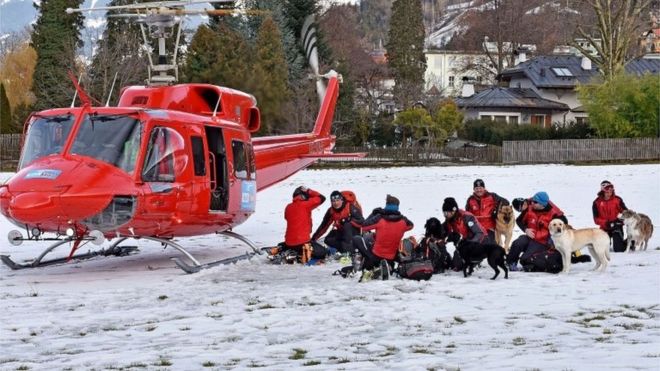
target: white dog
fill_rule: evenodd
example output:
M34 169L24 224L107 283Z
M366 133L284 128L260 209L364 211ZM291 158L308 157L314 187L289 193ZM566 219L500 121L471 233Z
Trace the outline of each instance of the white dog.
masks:
M629 252L633 240L635 244L635 250L640 251L647 249L648 241L652 235L653 231L653 225L650 219L647 215L641 213L637 213L631 210L625 210L617 216L621 219L626 227L627 245L625 252Z
M609 250L610 239L607 233L597 228L590 228L575 230L566 225L561 219L553 219L549 225L549 230L556 249L561 253L563 260L563 273L569 273L571 265L571 256L572 252L577 251L586 246L588 246L591 255L594 259L596 263L594 270L605 271L610 259Z

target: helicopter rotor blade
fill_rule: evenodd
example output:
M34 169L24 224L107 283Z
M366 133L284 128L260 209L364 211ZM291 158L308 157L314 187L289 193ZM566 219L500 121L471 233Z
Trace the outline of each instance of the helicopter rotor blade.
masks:
M313 26L314 16L310 15L304 20L301 36L307 59L316 79L316 89L320 101L323 101L326 91L326 84L320 77L324 77L319 74L319 66L318 49L316 45L317 40L316 35L316 31Z
M220 3L233 4L235 0L208 0L204 1L198 0L190 0L186 1L166 1L148 2L136 4L121 5L90 8L67 8L65 13L69 14L77 12L88 12L93 11L114 10L141 9L178 8L184 7L190 5L212 3Z

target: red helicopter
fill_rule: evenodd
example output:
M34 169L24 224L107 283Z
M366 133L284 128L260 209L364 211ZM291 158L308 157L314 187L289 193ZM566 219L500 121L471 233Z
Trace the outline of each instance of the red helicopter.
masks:
M178 24L175 51L181 34L181 15L199 13L214 14L215 10L185 10L184 6L198 1L168 1L98 8L92 10L124 10L132 12L124 16L138 19L147 45L146 26L158 40L158 65L149 58L150 83L146 86L131 86L123 89L117 107L93 107L89 98L73 79L82 107L56 108L32 114L24 127L24 142L17 173L0 187L0 212L14 224L25 230L25 235L16 229L7 235L11 244L18 245L25 241L55 241L32 262L20 264L3 255L0 260L12 269L36 267L102 255L125 255L137 248L119 245L128 239L142 239L156 241L179 250L189 260L174 259L177 265L189 273L208 267L231 262L260 253L254 243L231 230L251 217L255 210L257 192L281 181L323 157L354 157L362 154L332 154L336 137L330 134L341 76L333 71L318 77L318 62L312 18L308 18L302 33L310 64L316 75L321 105L312 132L279 136L251 137L260 128L260 115L255 98L250 94L224 87L206 84L173 84L177 78L176 51L170 63L166 63L165 39ZM200 235L218 233L237 238L250 246L253 251L244 255L203 264L173 239L179 237ZM69 257L43 261L44 256L63 244L72 244ZM106 249L75 255L76 250L88 243L102 245L106 239L115 241ZM67 13L93 9L68 9ZM55 237L45 237L48 231Z

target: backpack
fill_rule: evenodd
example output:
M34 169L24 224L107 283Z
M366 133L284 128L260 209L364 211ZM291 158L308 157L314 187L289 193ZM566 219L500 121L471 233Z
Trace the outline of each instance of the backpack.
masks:
M361 212L363 211L361 206L359 202L357 200L356 196L354 192L349 190L343 190L345 191L341 191L342 196L343 196L347 203L354 205Z
M544 251L540 251L537 253L530 256L528 260L524 262L521 259L521 263L525 271L536 272L559 273L563 268L563 263L561 253L553 248Z
M434 273L444 273L448 269L452 269L452 257L447 251L445 244L441 241L426 237L420 242L420 246L425 252L425 256L433 263Z
M427 256L423 247L418 244L415 238L413 236L403 239L400 243L398 255L399 262L398 271L399 276L402 278L417 280L426 280L430 279L434 272L433 263Z

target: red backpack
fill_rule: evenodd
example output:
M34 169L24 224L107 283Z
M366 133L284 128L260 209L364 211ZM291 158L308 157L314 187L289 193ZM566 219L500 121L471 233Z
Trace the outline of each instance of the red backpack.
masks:
M360 204L357 200L356 196L354 192L349 190L343 190L345 191L341 191L341 193L344 198L348 203L353 205L358 208L360 212L363 212L362 208Z

